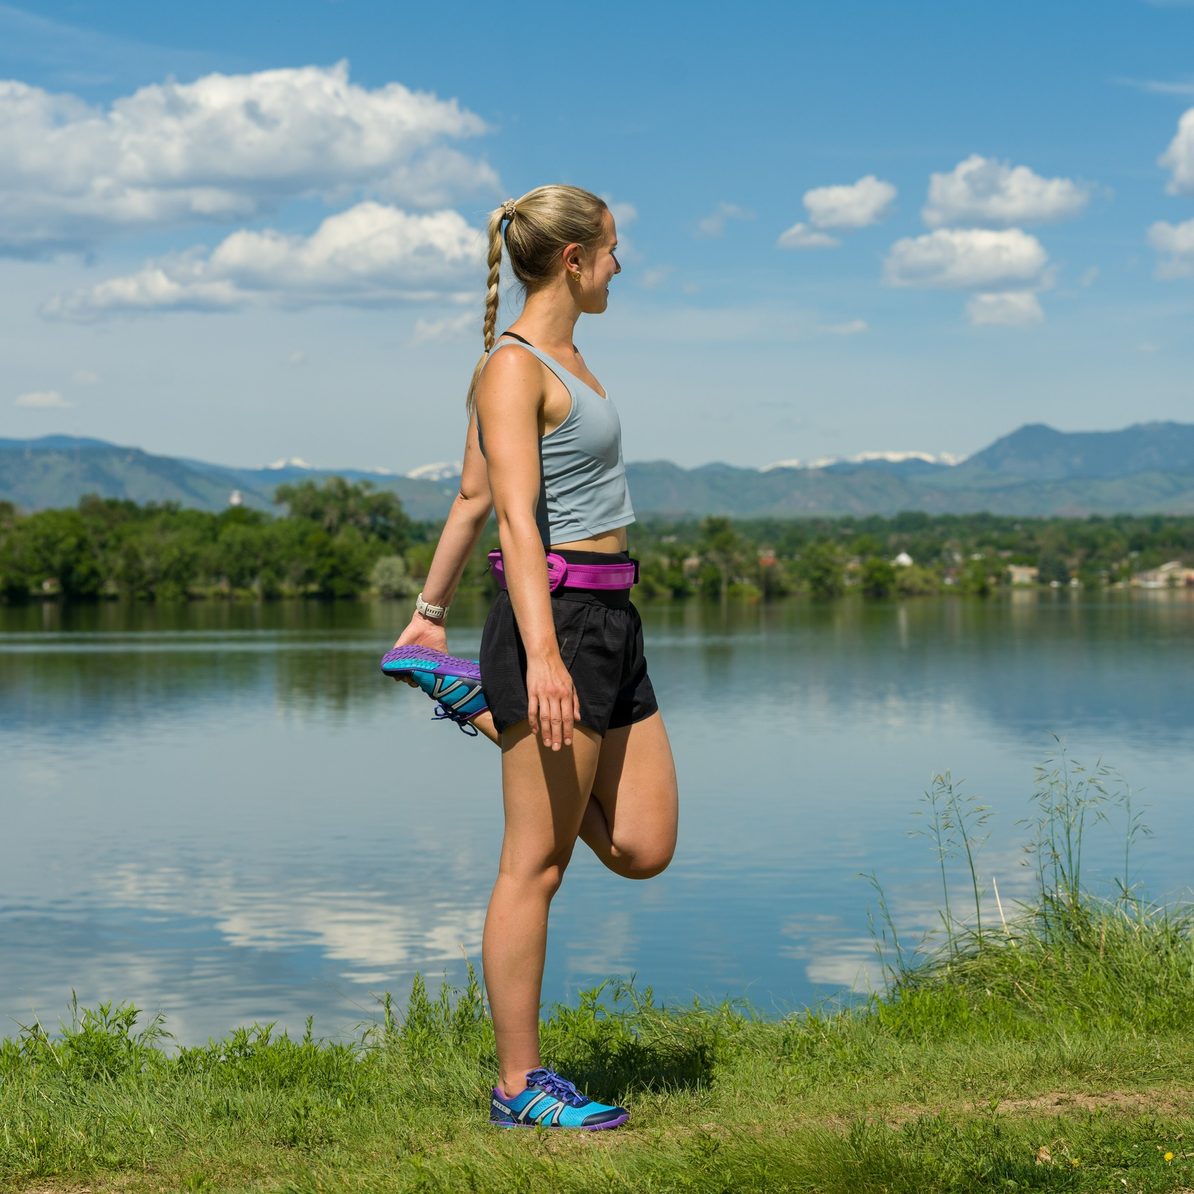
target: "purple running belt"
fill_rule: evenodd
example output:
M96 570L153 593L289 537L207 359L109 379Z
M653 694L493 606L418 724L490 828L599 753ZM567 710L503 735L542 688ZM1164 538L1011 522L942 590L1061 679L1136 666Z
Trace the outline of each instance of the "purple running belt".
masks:
M638 581L638 561L612 564L592 564L570 563L557 553L546 553L550 591L554 591L561 587L603 590L628 590ZM502 554L499 550L488 553L489 563L500 588L507 589Z

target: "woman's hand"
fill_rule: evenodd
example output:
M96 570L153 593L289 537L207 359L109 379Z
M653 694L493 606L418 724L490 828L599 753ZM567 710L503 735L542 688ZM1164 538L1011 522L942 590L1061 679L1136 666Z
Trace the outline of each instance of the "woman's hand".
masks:
M532 734L541 735L544 747L557 751L563 746L572 746L574 724L580 718L579 701L572 679L557 650L554 654L536 659L528 659L526 678L528 697L528 717Z
M413 645L421 646L447 653L447 644L446 631L442 623L437 623L416 613L394 644L395 648ZM397 677L409 686L418 688L417 682L408 676Z
M446 631L443 624L435 622L416 613L394 644L394 648L411 645L418 645L445 652L447 648Z

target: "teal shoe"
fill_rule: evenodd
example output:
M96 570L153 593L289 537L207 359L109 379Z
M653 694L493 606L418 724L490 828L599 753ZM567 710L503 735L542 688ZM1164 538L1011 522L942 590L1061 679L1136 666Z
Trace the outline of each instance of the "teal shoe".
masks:
M498 1086L492 1090L490 1123L503 1127L528 1127L571 1128L587 1130L614 1128L627 1122L630 1113L622 1107L598 1103L580 1094L574 1085L549 1069L540 1067L527 1072L527 1088L514 1098L507 1098Z
M412 678L420 689L438 703L433 718L453 720L467 734L475 736L479 733L471 721L488 708L481 681L477 661L451 657L436 649L418 646L389 649L382 658L381 668L384 673L396 679Z

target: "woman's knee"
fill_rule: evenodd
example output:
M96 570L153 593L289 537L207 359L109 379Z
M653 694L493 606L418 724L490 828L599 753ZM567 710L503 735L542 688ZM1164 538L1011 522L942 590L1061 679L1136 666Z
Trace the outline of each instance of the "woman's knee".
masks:
M674 854L675 846L652 848L626 849L620 848L614 843L612 850L613 869L622 877L641 880L652 878L663 872L669 865Z
M528 888L535 890L550 899L559 890L571 856L571 850L566 854L531 863L524 863L516 867L503 867L503 872L517 882L524 891Z

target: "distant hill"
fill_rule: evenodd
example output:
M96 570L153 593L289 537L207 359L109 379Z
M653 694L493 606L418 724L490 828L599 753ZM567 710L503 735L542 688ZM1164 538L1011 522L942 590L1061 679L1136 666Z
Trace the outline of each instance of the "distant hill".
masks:
M1025 425L962 462L952 465L914 456L829 462L817 467L777 466L755 470L715 463L688 470L666 461L630 463L626 470L638 514L689 518L709 514L786 517L885 514L908 510L942 513L989 512L1028 516L1134 513L1194 514L1194 424L1144 423L1112 432L1061 432L1042 424ZM173 502L214 511L224 507L235 490L247 505L268 510L279 484L339 475L397 493L414 519L443 518L457 489L451 466L428 466L407 477L356 470L313 469L294 462L248 469L160 456L94 439L54 436L33 440L0 440L0 498L27 509L74 505L87 492L144 502Z
M272 510L274 490L280 485L306 479L320 480L333 475L375 482L379 488L397 492L412 518L431 519L443 516L457 490L453 479L428 481L351 469L335 470L310 469L288 464L273 467L239 468L192 460L152 455L136 448L114 445L101 440L52 436L34 440L0 439L0 498L27 510L74 505L86 493L141 502L168 502L213 511L225 508L235 490L247 506Z
M1028 424L967 459L954 470L955 478L967 479L985 474L1036 480L1069 480L1079 478L1111 478L1153 473L1171 473L1186 476L1194 475L1194 426L1170 422L1137 424L1116 432L1060 432L1043 424Z

